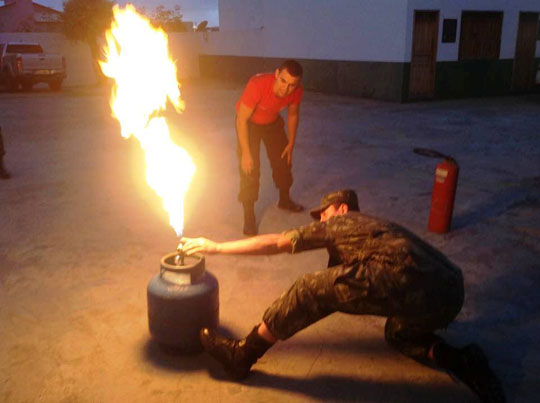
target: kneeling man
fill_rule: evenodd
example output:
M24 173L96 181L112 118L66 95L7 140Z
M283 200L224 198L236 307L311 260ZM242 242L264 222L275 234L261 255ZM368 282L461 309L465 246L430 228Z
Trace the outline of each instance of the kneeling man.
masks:
M203 238L182 238L180 246L185 253L258 254L296 253L317 248L327 248L329 255L328 269L300 276L290 289L271 304L264 314L262 320L244 340L234 340L225 338L217 334L214 329L201 329L201 341L206 351L223 364L228 373L236 379L242 379L248 376L251 367L277 340L285 340L306 327L335 312L386 316L385 337L388 344L402 353L418 361L445 369L467 384L484 402L505 402L504 392L500 383L490 368L486 357L477 344L471 344L461 348L452 347L434 332L438 329L446 328L461 310L464 299L463 277L460 269L452 263L440 252L404 228L394 223L360 213L357 196L353 190L345 189L324 196L319 207L311 211L311 215L319 221L279 234L267 234L241 240L219 243Z

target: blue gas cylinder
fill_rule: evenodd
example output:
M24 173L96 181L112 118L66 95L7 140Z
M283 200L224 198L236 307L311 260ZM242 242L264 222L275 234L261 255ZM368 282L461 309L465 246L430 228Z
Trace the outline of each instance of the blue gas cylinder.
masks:
M202 347L199 337L199 332L202 327L217 328L219 321L219 298L218 283L215 277L205 270L205 261L204 256L186 256L181 263L177 263L177 253L171 253L162 258L160 264L160 273L153 277L147 286L148 317L150 334L160 344L187 353L202 352Z

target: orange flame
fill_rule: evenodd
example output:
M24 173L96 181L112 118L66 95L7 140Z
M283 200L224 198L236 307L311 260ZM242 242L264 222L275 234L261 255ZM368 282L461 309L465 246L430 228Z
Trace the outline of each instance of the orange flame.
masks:
M160 29L154 28L146 18L137 13L134 7L128 4L123 10L116 4L113 9L114 18L110 30L106 31L105 61L99 61L105 75L114 79L114 83L110 102L113 115L120 123L122 136L127 139L132 135L136 137L145 152L146 166L146 181L157 194L162 198L164 206L169 215L169 221L178 236L182 236L184 217L184 198L195 171L195 166L189 154L171 140L168 126L165 118L158 115L166 109L168 99L173 104L177 112L184 110L184 103L180 96L179 84L176 79L177 73L175 64L169 55L167 35Z

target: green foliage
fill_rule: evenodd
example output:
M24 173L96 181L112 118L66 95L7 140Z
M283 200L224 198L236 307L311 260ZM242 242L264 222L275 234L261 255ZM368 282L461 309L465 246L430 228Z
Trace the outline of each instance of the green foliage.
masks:
M151 21L153 25L157 26L161 26L165 31L172 32L185 32L186 28L182 21L183 16L180 11L181 9L180 5L175 5L172 9L168 9L162 5L157 5L152 13L145 10L143 12Z
M113 2L108 0L67 0L63 2L64 12L64 33L68 39L87 42L93 48L96 44L97 38L103 35L110 26L112 19L112 10Z
M168 22L181 21L183 16L180 12L180 6L176 4L172 10L167 9L162 5L158 5L155 9L153 16L153 20L154 19L158 21Z

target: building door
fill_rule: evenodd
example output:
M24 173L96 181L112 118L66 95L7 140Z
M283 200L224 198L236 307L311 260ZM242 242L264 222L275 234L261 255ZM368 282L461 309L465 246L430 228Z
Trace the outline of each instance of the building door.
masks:
M459 54L459 60L499 60L501 41L503 16L502 12L472 12L462 12Z
M439 11L415 11L414 19L413 38L409 84L409 99L430 98L434 96L435 88L435 75L438 33L438 27Z
M518 91L526 91L532 89L534 83L534 79L536 71L535 60L536 44L538 29L538 13L528 13L522 12L520 14L513 73L513 90Z

